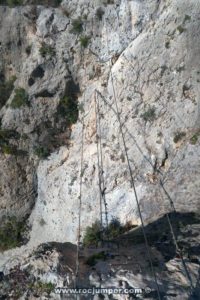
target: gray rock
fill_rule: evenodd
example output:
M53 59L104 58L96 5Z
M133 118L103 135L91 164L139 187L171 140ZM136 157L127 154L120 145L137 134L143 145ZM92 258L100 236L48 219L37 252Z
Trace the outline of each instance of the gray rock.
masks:
M14 130L20 135L19 139L10 139L8 143L27 154L22 156L14 156L1 149L0 160L0 218L4 215L17 215L18 219L30 213L31 231L27 251L42 243L52 241L62 242L67 241L75 243L77 239L80 181L80 160L82 125L81 121L85 112L84 151L84 168L82 194L81 237L83 237L86 227L94 222L100 216L99 201L96 135L95 94L96 89L101 117L101 135L108 218L117 217L124 225L128 222L135 224L141 223L128 168L119 123L117 117L115 100L117 100L128 155L134 178L141 211L145 225L173 210L172 203L178 212L199 212L199 174L200 170L199 151L200 127L199 90L200 48L199 37L199 4L197 0L149 1L115 1L107 4L102 0L62 1L61 7L28 6L11 8L0 6L0 71L7 80L16 74L15 88L7 102L0 111L1 129ZM57 115L62 96L69 95L76 85L75 99L79 104L79 119L70 127L64 116ZM16 109L10 107L18 87L24 88L28 94L29 104ZM1 266L5 263L7 257L23 252L23 247L1 255ZM73 21L80 18L82 22L82 33L72 33ZM89 37L89 44L86 49L81 44L80 37ZM104 12L101 21L97 15L97 10L100 6ZM43 154L48 151L48 158L37 157L36 150ZM172 268L178 269L176 260Z

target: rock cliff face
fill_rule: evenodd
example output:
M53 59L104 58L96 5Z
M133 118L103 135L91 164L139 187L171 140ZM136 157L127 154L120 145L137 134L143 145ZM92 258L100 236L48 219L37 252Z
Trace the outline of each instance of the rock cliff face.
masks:
M197 0L154 0L138 1L116 0L112 1L64 0L61 4L42 1L33 6L30 0L23 6L9 7L5 5L0 6L0 135L0 218L14 215L19 220L27 217L31 226L30 240L25 248L10 250L1 255L2 264L11 256L21 254L24 250L31 251L38 245L48 242L77 242L77 236L80 184L82 136L83 132L83 152L81 233L100 216L98 176L98 143L101 138L103 165L103 172L108 219L117 218L124 224L130 222L135 225L140 225L140 220L128 169L118 117L120 116L128 156L145 225L160 218L175 207L176 211L181 213L198 212L200 208L200 159L200 109L199 105L200 57L200 8ZM95 103L99 104L99 111L95 112ZM118 105L119 115L117 113L116 100ZM179 299L187 299L182 295Z

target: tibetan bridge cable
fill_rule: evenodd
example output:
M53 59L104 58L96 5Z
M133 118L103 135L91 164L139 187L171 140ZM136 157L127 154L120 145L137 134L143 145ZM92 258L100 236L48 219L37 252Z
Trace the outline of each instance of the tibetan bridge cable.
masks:
M120 115L119 110L117 97L114 85L112 70L112 65L111 60L109 60L110 70L111 81L113 92L113 96L115 104L117 114L117 118L119 123L120 131L123 143L124 149L125 154L127 162L130 175L131 183L134 193L137 206L140 219L145 243L146 249L150 264L151 271L154 278L154 282L155 282L158 299L161 300L161 297L158 283L156 274L154 269L150 252L149 247L148 241L145 230L144 225L144 223L141 211L137 193L135 185L134 179L130 162L129 157L127 152L127 148L124 134ZM106 29L107 49L108 54L109 54L108 41L107 27L105 25Z
M99 185L100 209L101 217L100 219L102 223L102 230L104 227L103 220L103 216L102 201L104 205L104 210L106 226L106 229L108 229L108 215L106 198L105 194L106 190L104 174L103 154L102 147L102 142L101 123L101 118L99 105L99 101L98 99L96 89L95 91L94 97L95 99L95 108L96 128L96 133L97 153L98 171Z
M131 167L130 162L127 151L127 149L123 129L123 125L120 117L118 105L117 98L115 90L114 85L112 70L112 65L110 59L109 60L110 68L111 82L113 90L113 94L116 108L116 112L113 108L113 110L117 116L118 122L119 120L120 129L127 161L131 179L131 181L133 188L140 218L146 247L150 263L152 273L155 281L158 298L161 299L159 288L155 271L154 270L150 253L149 246L147 238L144 227L144 224L141 212L137 194ZM178 245L177 240L170 218L169 214L167 212L166 216L169 224L170 229L176 248L180 255L185 272L191 287L193 290L193 285L192 280L181 252ZM79 226L77 250L76 279L78 279L79 267L79 256L80 234L81 209L82 201L81 202L82 185L82 172L81 170L80 183L80 194L79 217ZM173 201L168 193L165 188L161 179L159 183L170 202L173 212L176 212ZM100 165L100 159L98 158L99 164L98 162L99 170L101 170ZM97 109L96 98L95 101L95 108L97 114ZM96 89L95 92L95 98L97 93L101 95ZM82 155L83 153L83 142L82 144ZM101 204L100 205L102 211L102 209L102 203L100 199ZM108 48L108 38L107 40L107 50ZM84 123L83 125L83 130L84 132ZM98 137L97 139L97 145L98 143ZM101 187L100 183L98 187ZM150 164L152 162L148 161ZM101 174L99 171L99 175ZM83 139L83 132L82 136ZM107 38L107 32L106 33ZM101 217L102 213L101 211ZM97 123L96 126L97 128ZM101 188L100 191L101 193Z
M100 165L99 148L99 144L97 130L98 126L97 115L96 98L95 100L95 111L96 119L95 117L96 121L96 136L97 152L97 159L98 173L98 177L99 193L99 199L100 215L100 219L101 233L103 230L103 226L102 209L102 203L101 186L101 169ZM96 92L95 95L96 97Z
M182 254L182 253L178 245L177 239L171 222L170 217L168 213L166 213L167 223L168 221L169 226L175 246L177 250L177 254L178 252L181 259L183 267L185 271L186 276L188 280L191 290L194 288L192 281L192 279L187 268L187 266ZM164 184L162 180L160 180L159 183L160 186L166 195L170 203L172 210L172 211L176 213L176 209L175 208L174 203L168 192L166 190L164 186ZM118 119L119 117L119 113L118 106L116 106L116 110L112 108L112 104L111 107L114 112L117 116ZM110 63L111 77L111 81L113 88L114 86L112 72L111 68L112 68L111 62ZM113 90L115 100L116 98L116 94L114 89ZM149 159L145 159L149 162L152 167L152 163L149 160ZM162 175L160 171L158 170L155 171ZM121 123L122 128L123 128L123 124ZM146 157L144 154L142 155L146 158ZM109 103L106 102L110 107ZM100 96L102 96L99 92ZM108 41L107 44L108 46ZM116 101L115 102L116 104ZM135 140L134 141L135 143Z
M82 126L82 130L81 147L81 158L80 175L80 182L79 199L79 203L78 220L78 229L77 244L76 261L75 281L75 287L76 289L77 285L79 277L79 261L80 247L81 229L81 220L82 202L82 194L83 176L83 163L84 145L84 132L85 126L84 121L84 117L83 115Z
M172 237L176 250L177 254L179 254L184 270L190 286L190 287L191 292L194 288L193 284L192 279L189 272L181 250L178 244L177 238L173 228L172 221L171 221L169 213L167 211L166 216L167 220L171 233ZM164 182L161 178L159 181L159 184L164 193L169 201L171 207L171 211L169 212L172 212L176 214L177 212L175 208L174 202L169 194L166 189L164 185ZM157 169L155 169L155 172L161 175L166 177L166 175L169 171L169 170L164 174ZM131 63L129 59L124 55L124 57L131 66ZM147 160L151 165L152 167L152 165L149 160ZM180 118L181 120L182 122L182 118ZM133 66L132 67L133 69ZM179 118L179 115L178 116ZM162 194L161 195L162 197Z
M80 249L81 229L81 222L82 202L82 190L83 182L84 168L83 163L84 165L84 144L85 124L85 119L87 115L88 115L90 111L86 114L84 110L83 109L83 114L82 121L80 118L80 123L82 124L81 141L81 159L80 168L80 172L79 195L79 201L78 220L77 244L76 261L75 280L74 284L76 289L79 279L80 266L79 259L80 253ZM86 77L86 68L84 65L85 75L85 79ZM82 104L85 104L85 90L84 93L84 103ZM78 296L76 296L76 299L78 299Z
M180 257L184 270L190 286L190 292L191 294L194 288L194 287L191 275L190 274L187 265L183 256L182 251L179 246L178 244L177 237L175 233L169 213L167 211L166 215L167 221L168 222L172 237L176 250L176 252ZM176 214L177 212L174 205L173 201L170 196L168 192L166 190L162 182L162 180L160 180L159 183L166 195L169 200L172 209L171 212L173 212ZM161 195L162 197L162 194Z
M169 213L166 213L165 216L166 216L169 227L172 237L173 241L177 251L177 253L180 256L185 273L191 288L191 289L195 288L193 286L192 279L187 268L187 266L181 251L178 245L178 241L177 240L176 235L173 228L172 221L171 222ZM168 199L170 203L171 209L170 213L171 212L177 213L175 208L174 203L171 197L165 188L162 179L161 181L160 179L159 184L161 188L164 192ZM97 93L116 115L117 117L117 113L116 111L111 104L108 103L101 93L97 90ZM147 160L150 165L152 166L151 162L148 160ZM126 125L122 125L122 127L124 126ZM144 154L143 155L144 157Z

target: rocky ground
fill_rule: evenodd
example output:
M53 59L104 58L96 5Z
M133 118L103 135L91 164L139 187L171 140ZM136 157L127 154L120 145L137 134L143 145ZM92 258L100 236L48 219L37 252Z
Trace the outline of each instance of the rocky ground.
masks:
M99 247L82 248L80 252L80 259L79 274L76 283L76 288L89 288L93 287L110 288L138 288L142 289L142 294L130 297L123 295L96 295L95 297L90 295L79 295L79 299L157 299L155 283L152 277L148 256L144 244L141 228L139 227L120 237L108 242L108 241ZM180 256L176 251L170 231L165 216L157 221L150 224L145 228L149 242L152 261L157 275L161 299L199 299L200 294L199 281L199 253L200 249L199 244L199 215L187 214L170 215L171 220L191 279L193 287L192 292L190 289L190 284L187 279L181 260ZM74 288L76 264L76 245L68 243L53 243L42 244L31 254L26 257L21 256L17 256L4 265L3 272L0 279L1 295L1 299L60 299L60 295L55 289L61 287ZM61 299L77 299L72 295L66 295L62 294Z
M199 102L200 62L199 58L200 48L199 36L200 8L197 0L158 0L138 1L117 0L111 1L103 0L39 1L17 1L18 3L0 0L0 181L0 217L2 225L0 229L1 244L0 265L3 271L8 260L12 260L15 267L10 274L3 275L3 282L15 282L15 276L26 278L27 269L22 269L22 265L30 264L35 258L34 252L40 244L70 242L75 245L77 238L80 179L82 173L82 198L81 233L99 217L97 146L98 134L101 138L108 218L118 217L122 224L130 222L134 225L140 225L140 220L128 169L118 119L115 100L117 100L127 151L135 182L136 189L145 225L154 222L175 209L179 213L199 213L200 164L199 155L200 117ZM170 264L168 271L164 271L162 281L166 277L168 291L163 288L163 292L177 295L165 295L165 299L186 299L185 277L178 277L177 285L182 287L176 291L176 281L172 275L177 276L180 265L174 253L164 265ZM30 290L40 294L40 290L44 289L47 294L51 292L53 280L46 281L47 286L42 286L44 280L35 276L23 284L33 284ZM131 285L148 282L147 276L152 283L152 276L143 273L139 276L135 275ZM83 119L85 124L84 140L83 170L81 171L80 153L82 145L82 125ZM188 262L194 278L198 277L198 264ZM56 265L59 254L58 248L54 251L51 244L52 261ZM96 126L96 118L100 116L101 133ZM28 241L24 236L29 230L29 242L21 247L22 241ZM99 111L97 116L95 110L95 98L99 103ZM190 237L190 231L186 231L184 242ZM171 288L169 281L171 275L175 285ZM117 282L118 275L114 275L113 280ZM158 249L159 253L163 254L164 249ZM18 266L18 257L23 258ZM8 233L12 231L11 240ZM111 281L105 279L109 286Z

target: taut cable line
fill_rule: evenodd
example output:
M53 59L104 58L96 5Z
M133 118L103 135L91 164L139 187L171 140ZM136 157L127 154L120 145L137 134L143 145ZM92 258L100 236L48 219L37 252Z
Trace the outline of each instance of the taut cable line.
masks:
M100 157L101 176L101 181L102 185L101 188L101 194L103 201L104 205L105 215L106 226L108 229L108 213L107 209L106 194L105 196L106 190L104 174L103 153L102 148L102 139L101 122L101 116L100 112L99 101L98 96L96 91L95 89L95 94L96 94L95 98L97 111L97 117L99 133L98 136L99 143Z
M118 104L117 97L114 85L112 70L112 64L110 59L109 63L110 67L110 75L113 92L113 96L115 104L117 114L117 118L119 123L120 131L123 143L125 154L127 162L130 175L131 183L134 193L137 206L140 219L142 228L142 230L145 242L146 249L148 257L150 264L151 271L154 278L154 280L156 287L158 298L160 300L161 300L160 292L156 274L154 269L150 252L147 238L144 227L144 223L140 207L137 193L131 167L129 157L127 152L127 148L125 138L123 131L121 119L120 115L119 110ZM107 26L106 28L107 48L109 54L108 42L107 33Z
M81 155L80 174L79 195L79 201L78 220L77 244L76 261L75 280L74 284L76 289L79 280L80 266L79 260L80 250L81 231L81 226L82 200L82 192L83 182L84 168L83 163L84 165L84 143L85 125L85 119L89 112L86 115L84 111L83 114L82 120L79 118L82 125L81 140ZM84 104L85 102L85 90L84 92ZM85 78L86 76L86 67L85 69ZM76 296L76 299L78 299L78 296Z
M175 234L173 229L172 222L171 222L169 214L167 212L166 216L167 220L172 236L174 244L177 250L178 255L179 254L182 261L182 264L184 268L185 272L186 275L191 288L192 289L193 289L193 285L191 277L187 268L186 262L184 260L183 256L179 247L178 246L178 242ZM164 192L170 204L172 213L173 212L176 213L176 209L175 208L174 203L171 197L167 191L165 187L162 179L160 179L159 182L160 190L161 188ZM114 109L112 105L108 103L101 93L98 90L97 92L98 94L103 100L110 108L115 114L117 117L117 113L116 109ZM146 158L144 154L143 155L144 157L151 166L153 166L152 165L151 161L147 158ZM134 138L134 143L137 143L136 142ZM140 149L141 154L142 154L142 150ZM122 127L125 127L125 125L122 125ZM138 145L136 144L136 145L138 149ZM161 172L157 172L160 173L162 176Z
M100 218L101 234L103 231L103 226L102 209L102 192L101 185L102 187L101 174L102 170L100 164L100 152L99 141L98 128L97 111L97 106L96 91L94 95L95 108L95 112L96 128L96 136L97 154L97 160L98 172L98 176L99 194L99 200L100 214Z
M80 247L81 229L81 221L82 203L82 194L83 176L83 163L84 145L84 133L85 127L84 118L83 116L82 127L82 131L81 148L81 159L80 176L80 182L79 199L79 204L78 221L78 230L77 245L76 262L75 285L75 289L77 286L77 285L79 277L79 261Z
M191 289L193 289L193 285L191 277L187 268L186 262L184 260L183 256L179 247L178 248L178 244L176 236L173 229L172 223L170 219L169 215L167 212L166 216L172 236L175 246L181 258L182 262L185 272L187 278L190 285ZM160 187L164 192L167 197L168 201L169 200L171 208L172 208L172 212L176 213L176 209L175 208L174 203L171 197L165 188L163 179L160 179L159 182ZM128 134L132 137L136 146L145 159L151 166L152 167L154 167L152 163L149 158L145 157L147 156L143 154L143 152L137 143L135 139L129 131L127 129ZM98 90L97 92L98 94L103 100L110 108L116 115L118 118L118 115L117 110L113 108L112 104L109 103ZM159 170L157 169L154 170L159 174L164 177L168 172L164 174ZM123 129L124 126L126 128L125 124L121 124ZM111 78L112 80L113 82L113 78Z
M185 271L186 276L190 286L190 291L191 293L194 288L191 276L187 267L187 265L185 261L183 256L182 251L179 246L178 243L177 238L175 232L173 228L172 221L171 221L169 213L167 211L166 215L167 221L168 222L172 237L176 249L176 253L180 256L181 262ZM170 202L172 209L173 212L176 213L176 210L172 200L168 193L166 191L163 185L163 189L166 195ZM162 182L160 182L161 187L162 186ZM162 194L161 195L162 197Z

